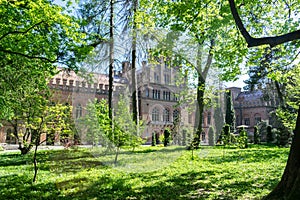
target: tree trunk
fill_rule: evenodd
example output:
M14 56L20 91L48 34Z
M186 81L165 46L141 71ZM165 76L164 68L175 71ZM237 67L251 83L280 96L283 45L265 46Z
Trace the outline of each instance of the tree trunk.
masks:
M300 199L300 189L299 191L300 185L300 139L300 106L298 109L298 114L296 123L296 127L294 131L294 135L289 155L286 167L282 176L281 180L272 192L263 199L268 200L279 200L284 199L291 200Z
M138 0L134 0L133 11L133 29L132 48L132 91L132 104L133 122L134 120L135 124L138 124L139 119L138 112L138 97L136 81L136 43L137 35L136 24L136 20L135 18L137 10Z
M198 148L200 144L201 140L202 126L203 115L204 105L204 100L205 84L205 80L200 76L198 76L197 96L198 116L198 120L197 120L198 122L195 135L190 148Z
M112 127L112 120L113 116L112 111L112 104L113 86L113 80L114 56L114 0L110 0L110 37L109 60L109 92L108 96L109 112L109 118L111 119L110 123Z
M34 153L33 161L34 165L34 173L33 182L37 181L36 180L38 168L37 167L37 159L36 158L38 145L36 145Z
M116 166L117 162L119 153L120 147L117 147L116 152L114 163Z

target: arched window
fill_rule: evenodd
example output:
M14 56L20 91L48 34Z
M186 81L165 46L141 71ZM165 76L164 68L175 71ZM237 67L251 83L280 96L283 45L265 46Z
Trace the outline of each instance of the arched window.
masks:
M169 122L170 120L170 113L169 109L165 108L163 114L163 121L165 122Z
M82 108L81 104L78 104L76 107L76 119L80 118L82 115Z
M177 109L173 111L173 120L174 122L178 122L179 120L179 109L178 111Z
M152 121L159 121L159 112L158 108L155 107L152 111Z

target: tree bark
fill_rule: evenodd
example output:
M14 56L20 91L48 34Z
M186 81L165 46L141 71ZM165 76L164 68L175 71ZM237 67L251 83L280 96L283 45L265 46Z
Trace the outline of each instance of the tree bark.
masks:
M205 84L205 80L203 80L201 76L198 76L198 81L197 94L197 98L198 114L198 118L199 118L195 135L195 137L192 143L192 148L198 148L200 144L201 140L202 126L203 114L204 106L204 102Z
M271 193L264 198L266 200L287 199L293 200L296 199L300 199L300 189L299 191L300 185L300 149L299 151L300 145L300 108L299 106L296 127L294 131L294 135L286 167L283 174L280 182L279 183Z
M263 199L268 200L284 199L291 200L300 199L300 189L299 191L300 185L300 107L299 105L295 130L294 131L294 135L287 163L283 174L281 180L271 193ZM228 0L230 5L231 12L235 21L235 22L246 41L249 47L259 46L266 44L272 47L281 44L288 42L293 41L300 39L300 29L286 34L273 37L267 37L255 38L251 37L247 30L245 28L237 11L234 0Z
M136 81L136 41L137 37L136 22L135 16L137 11L138 1L139 0L134 0L133 11L133 29L132 48L132 90L133 88L132 95L132 105L133 121L137 124L139 123L138 108L138 97Z
M109 112L110 123L112 127L112 122L113 117L112 110L112 104L113 86L113 80L114 56L114 0L110 0L110 44L109 67L109 92L108 96Z
M215 43L213 39L210 42L210 47L209 54L208 54L205 66L203 70L201 70L201 68L202 62L201 64L202 53L201 44L199 44L197 59L197 71L198 75L197 92L197 99L198 113L196 113L196 117L198 117L197 126L195 136L192 142L190 147L188 149L198 148L200 144L201 140L202 126L203 115L204 105L204 99L205 87L206 79L207 75L212 63L213 55L212 51L214 47Z

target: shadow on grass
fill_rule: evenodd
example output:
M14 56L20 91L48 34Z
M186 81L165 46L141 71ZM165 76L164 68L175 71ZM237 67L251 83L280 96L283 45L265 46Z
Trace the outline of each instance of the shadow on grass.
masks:
M98 178L91 184L73 193L64 196L65 199L134 199L154 199L158 200L171 199L202 199L204 200L209 198L214 199L237 199L247 192L257 189L262 186L254 186L255 181L253 180L238 182L231 184L227 184L219 183L217 179L214 179L215 172L209 170L202 173L191 172L180 174L176 176L162 178L161 176L157 176L153 173L137 174L124 175L124 176L111 177L107 176ZM134 179L138 179L143 181L137 187L131 180ZM68 185L64 189L73 187L69 181ZM266 187L273 187L275 184L267 184ZM210 175L212 179L209 178Z
M12 166L16 166L25 165L29 162L32 161L32 157L29 155L22 155L19 153L13 153L8 154L0 154L0 167Z
M58 199L59 195L60 195L60 191L56 189L56 187L54 183L44 183L32 184L32 177L30 177L23 175L17 174L19 175L13 174L12 175L8 175L0 178L0 183L1 199L54 199Z

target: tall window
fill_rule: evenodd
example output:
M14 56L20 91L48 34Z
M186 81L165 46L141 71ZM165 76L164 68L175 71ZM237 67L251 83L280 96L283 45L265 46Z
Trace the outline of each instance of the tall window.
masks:
M160 99L160 91L155 89L153 91L153 99Z
M211 123L211 113L208 113L207 116L207 124L210 125Z
M154 73L154 81L155 83L159 83L159 76L155 71Z
M164 110L163 117L163 121L165 122L169 122L170 120L170 113L169 109L165 108Z
M170 100L170 92L166 91L163 91L163 100Z
M173 111L173 120L174 122L178 122L179 120L179 111L177 109Z
M148 87L145 91L146 97L149 97L149 90Z
M159 112L158 108L155 107L152 111L152 121L159 121Z
M170 75L168 74L164 74L164 78L165 84L170 84Z
M81 104L78 104L76 107L76 119L80 118L82 115L82 108Z

